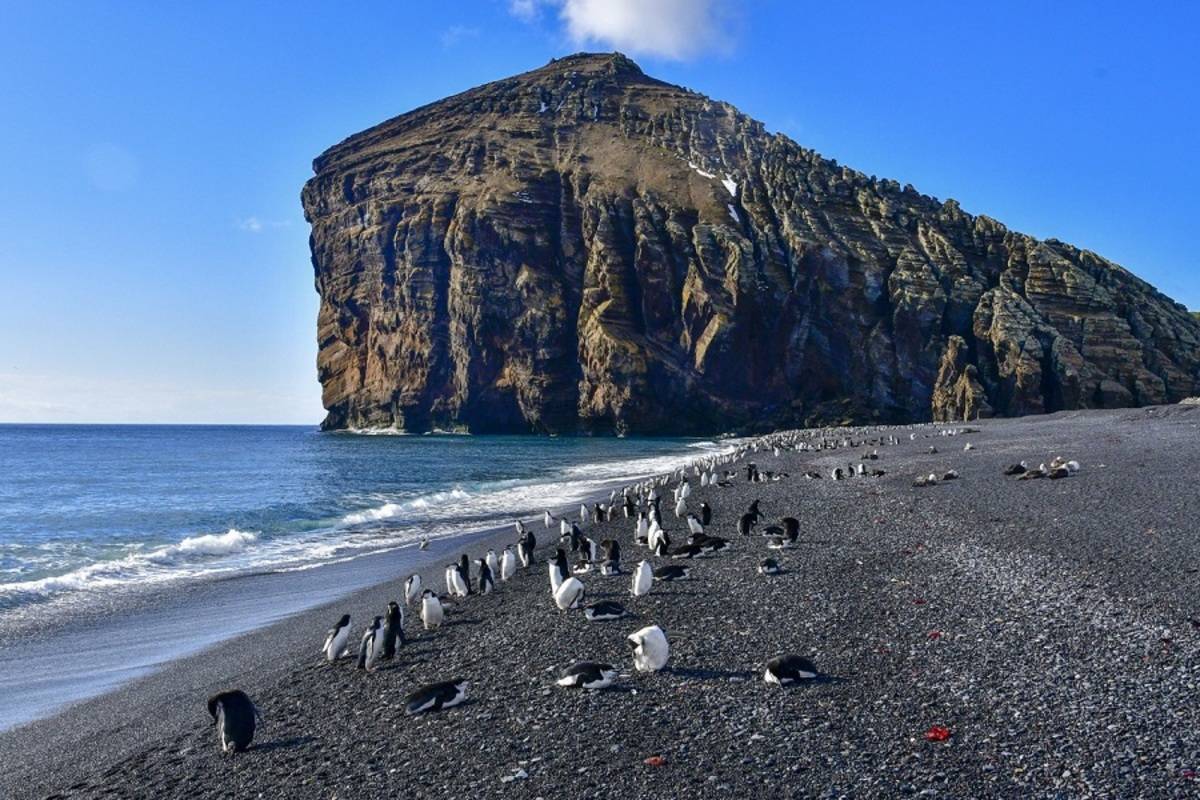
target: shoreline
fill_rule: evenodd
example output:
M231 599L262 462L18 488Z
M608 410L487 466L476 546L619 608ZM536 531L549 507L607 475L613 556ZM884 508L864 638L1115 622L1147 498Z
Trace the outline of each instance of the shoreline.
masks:
M1200 757L1199 713L1175 691L1200 675L1200 635L1189 626L1200 547L1191 534L1200 504L1188 481L1200 465L1200 410L1166 407L973 422L975 451L962 452L963 439L935 437L880 448L882 479L803 481L803 469L831 470L853 451L755 455L751 460L791 472L786 482L694 490L689 506L712 503L716 533L734 539L730 554L695 561L696 577L631 601L627 573L647 551L630 543L630 522L585 526L586 534L621 539L624 577L583 576L590 600L617 599L638 617L593 624L552 609L543 562L488 597L468 597L436 634L421 634L410 609L406 627L413 640L387 668L366 676L341 663L327 668L316 651L336 612L351 612L355 631L401 591L402 574L168 664L153 675L0 735L0 795L32 798L56 790L72 796L246 796L317 797L373 789L436 797L456 793L528 797L578 789L577 796L606 796L616 785L707 793L782 789L808 796L833 788L864 797L925 791L980 796L1094 792L1185 794ZM222 761L202 705L207 691L234 686L247 690L267 718L251 752ZM800 547L778 554L787 571L773 580L753 572L767 552L758 536L740 540L729 528L751 495L761 498L768 518L794 513L804 521ZM463 672L475 686L468 705L427 718L407 720L397 708L406 689L452 671ZM810 656L835 680L786 692L765 693L758 674L765 659L789 650ZM630 673L623 636L651 622L662 624L673 644L669 670L648 676ZM617 691L579 694L553 687L554 670L578 658L611 659L623 671ZM1058 448L1084 462L1082 474L1065 481L1016 482L998 472L1020 458L1049 460ZM911 487L917 473L954 467L962 478L927 489ZM436 588L456 542L432 553L422 573ZM472 540L471 557L515 538L510 527ZM922 741L926 727L945 722L953 733L945 747ZM1120 750L1134 743L1144 761L1122 777ZM1120 688L1137 704L1125 709L1114 689L1081 705L1098 686ZM1139 739L1139 719L1158 727L1153 741ZM532 525L543 551L558 536ZM643 757L665 754L666 767L645 767ZM664 522L672 533L680 527L664 502ZM940 426L918 426L919 437Z
M420 566L458 549L511 530L511 523L467 516L435 522L434 529L460 528L455 532L429 536L430 552L418 552L417 540L298 568L254 570L219 577L175 582L107 594L95 593L85 606L72 597L54 598L23 609L0 630L0 692L8 701L0 711L0 734L151 674L178 659L187 657L222 642L385 581L388 576ZM610 476L614 463L627 464L636 476L644 476L645 457L631 451L624 460L574 464L550 484L561 483L569 496L595 501L629 480L629 476ZM695 457L692 449L709 445L723 452L731 447L710 439L684 445L676 455L654 455L649 458L683 463ZM62 659L62 653L87 653L87 660Z

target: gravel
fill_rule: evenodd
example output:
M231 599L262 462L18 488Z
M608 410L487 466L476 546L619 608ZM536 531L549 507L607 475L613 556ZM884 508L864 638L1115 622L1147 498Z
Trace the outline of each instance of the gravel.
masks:
M888 474L834 481L827 476L878 446L774 454L762 449L744 460L789 476L777 482L694 488L687 506L712 505L710 532L733 540L718 557L690 559L691 579L656 583L646 597L629 596L629 572L648 551L632 543L633 521L585 525L593 539L620 538L625 575L582 575L589 601L615 599L632 614L618 621L587 623L581 611L558 612L551 597L542 548L539 562L491 595L454 603L443 629L425 634L411 609L406 622L410 640L393 662L370 674L355 671L352 658L328 666L319 652L326 628L343 612L354 614L355 637L391 596L401 598L403 578L252 634L253 649L273 653L272 669L240 670L236 642L182 661L118 694L125 714L155 718L164 702L176 713L159 726L114 726L111 696L0 736L0 796L255 798L412 797L496 797L729 796L739 793L803 797L1194 797L1200 790L1200 491L1200 408L1180 406L971 423L970 451L942 425L827 434L831 439L899 436L867 465ZM203 705L226 665L265 716L252 750L222 756ZM456 709L405 717L402 698L418 685L459 677L471 680L470 701ZM769 552L764 536L738 536L736 519L757 498L768 524L793 515L802 522L799 546ZM672 646L668 667L659 673L634 673L625 636L649 624L662 626ZM618 664L622 675L609 691L568 690L553 685L561 669L578 659ZM770 688L761 679L765 662L787 652L811 658L826 676L793 689ZM1001 475L1006 465L1025 459L1034 465L1059 455L1080 461L1082 470L1068 479L1023 481ZM665 523L675 545L686 541L686 526L663 501ZM917 489L915 477L954 469L960 478ZM756 567L770 553L784 573L762 577ZM543 546L556 535L530 519ZM425 575L441 588L439 568Z

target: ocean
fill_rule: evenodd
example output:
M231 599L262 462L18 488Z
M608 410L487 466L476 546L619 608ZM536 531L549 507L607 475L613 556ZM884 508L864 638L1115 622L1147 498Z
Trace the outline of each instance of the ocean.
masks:
M26 721L144 674L168 660L380 580L404 560L375 558L381 553L412 552L423 538L448 551L457 539L540 515L543 509L572 507L635 478L660 473L733 446L721 440L322 433L304 426L76 426L0 425L0 691L6 698L0 728ZM236 578L281 576L255 586L261 602L246 603ZM86 662L62 657L70 652L91 654ZM187 624L178 623L185 596ZM236 597L238 614L227 612Z

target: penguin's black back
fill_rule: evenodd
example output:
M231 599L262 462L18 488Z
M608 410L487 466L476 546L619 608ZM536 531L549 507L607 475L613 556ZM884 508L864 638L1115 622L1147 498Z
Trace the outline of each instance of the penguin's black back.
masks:
M230 690L210 697L207 704L208 710L214 721L223 731L224 740L232 744L235 752L245 750L253 740L256 723L256 709L250 698L242 690Z

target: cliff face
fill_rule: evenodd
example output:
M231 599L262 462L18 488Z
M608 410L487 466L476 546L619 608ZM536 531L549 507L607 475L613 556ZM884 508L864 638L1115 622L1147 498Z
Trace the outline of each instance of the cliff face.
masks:
M724 104L647 77L625 56L580 55L425 106L356 135L319 156L303 195L320 303L318 367L329 428L391 426L417 431L446 427L484 431L702 433L840 421L915 421L1161 403L1200 393L1200 324L1187 311L1114 263L1056 240L1039 241L890 181L867 177L805 149Z

